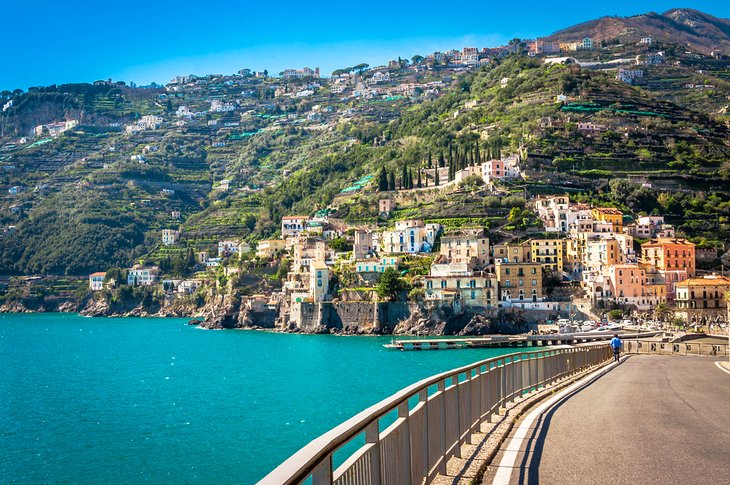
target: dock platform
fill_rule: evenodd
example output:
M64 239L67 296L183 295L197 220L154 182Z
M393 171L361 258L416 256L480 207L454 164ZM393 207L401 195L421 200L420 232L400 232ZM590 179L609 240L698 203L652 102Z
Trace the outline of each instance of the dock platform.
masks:
M393 339L390 344L385 344L384 347L397 350L444 350L470 348L486 348L493 347L497 348L512 347L540 347L556 345L572 345L595 342L608 341L613 338L614 332L599 332L534 335L497 335L474 337L433 338L411 339ZM647 332L633 333L619 332L621 339L632 339L653 337L662 332Z

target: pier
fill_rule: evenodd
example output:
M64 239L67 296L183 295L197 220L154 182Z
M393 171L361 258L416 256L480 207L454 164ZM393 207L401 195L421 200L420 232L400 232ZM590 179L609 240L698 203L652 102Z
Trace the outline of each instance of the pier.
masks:
M447 350L451 349L501 347L543 347L557 345L572 345L610 340L616 332L623 339L637 339L654 337L662 333L657 331L628 333L623 331L605 331L601 332L570 333L560 334L528 335L498 335L475 337L434 338L412 339L394 339L384 347L399 350Z

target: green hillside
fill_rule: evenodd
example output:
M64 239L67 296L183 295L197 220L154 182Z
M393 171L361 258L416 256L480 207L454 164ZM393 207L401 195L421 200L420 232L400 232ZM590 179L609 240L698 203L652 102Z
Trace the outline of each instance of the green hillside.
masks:
M725 66L710 58L707 77L718 86L709 94L685 90L686 81L700 81L694 65L647 69L646 81L633 86L615 79L615 70L586 69L573 65L549 65L521 54L497 58L475 70L390 69L390 87L436 82L435 95L422 87L408 95L346 98L333 94L327 81L208 77L187 87L164 90L121 87L58 87L24 94L3 119L6 134L0 157L0 185L22 189L3 200L0 225L16 228L3 234L0 252L0 274L83 274L131 262L157 250L161 228L181 229L183 247L209 249L219 238L238 237L253 241L276 234L282 216L333 207L337 217L352 223L377 222L377 183L362 181L365 176L376 177L383 168L401 184L404 172L414 179L423 168L438 165L462 168L498 154L521 154L525 181L517 185L502 185L496 195L477 186L451 186L437 194L429 191L400 194L398 217L421 217L451 226L474 225L526 230L535 223L525 211L518 221L505 219L508 211L525 203L504 197L571 191L578 198L619 206L634 214L663 213L687 236L700 240L730 240L730 137L726 112L719 108L726 91ZM59 136L33 139L23 144L15 140L31 126L65 117L74 120L82 110L85 116L77 126ZM159 115L163 121L157 129L127 132L123 128L146 114ZM206 111L214 99L232 105L231 111ZM306 89L314 92L300 97L284 94ZM423 173L423 185L435 183Z

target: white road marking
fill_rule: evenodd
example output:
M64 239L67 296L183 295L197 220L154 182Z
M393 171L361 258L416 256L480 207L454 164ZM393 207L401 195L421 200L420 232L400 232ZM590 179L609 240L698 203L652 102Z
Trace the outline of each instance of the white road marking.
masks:
M721 363L720 361L716 361L715 364L719 369L726 373L730 374L730 370L726 369Z
M503 455L492 483L494 485L508 485L510 481L513 469L524 440L532 425L538 417L567 395L584 386L593 379L601 375L617 365L614 361L612 363L592 373L566 388L533 410L522 422L506 447Z

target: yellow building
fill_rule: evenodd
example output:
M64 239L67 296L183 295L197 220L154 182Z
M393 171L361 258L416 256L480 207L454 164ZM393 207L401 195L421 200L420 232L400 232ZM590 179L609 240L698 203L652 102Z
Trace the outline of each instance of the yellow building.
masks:
M262 258L267 259L271 259L275 254L277 252L286 248L286 241L282 239L273 239L271 240L263 240L258 242L256 252L256 256Z
M528 242L530 246L530 260L534 263L540 263L544 269L552 272L563 271L564 267L564 244L563 240L557 239L533 239Z
M612 224L614 232L623 232L623 213L619 209L613 208L593 208L591 212L594 221Z
M529 244L519 243L503 243L493 245L493 255L495 263L498 261L516 263L530 262L530 248Z
M499 285L500 301L506 302L521 301L530 301L534 302L541 301L543 296L542 285L543 281L542 274L542 265L538 263L531 263L527 262L521 263L503 262L499 260L495 262L495 271Z

